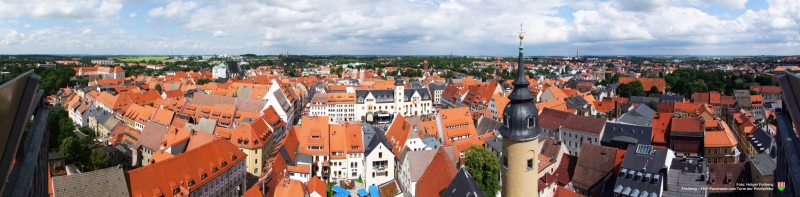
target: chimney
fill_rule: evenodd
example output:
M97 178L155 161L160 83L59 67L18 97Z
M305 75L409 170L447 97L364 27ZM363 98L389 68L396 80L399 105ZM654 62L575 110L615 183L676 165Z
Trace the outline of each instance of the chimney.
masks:
M614 109L616 110L615 113L615 117L614 117L615 119L619 118L619 113L620 113L618 100L615 100L614 103Z

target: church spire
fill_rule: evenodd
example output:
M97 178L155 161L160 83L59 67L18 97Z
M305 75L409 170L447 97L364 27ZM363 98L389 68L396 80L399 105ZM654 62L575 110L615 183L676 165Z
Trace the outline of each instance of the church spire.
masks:
M534 98L530 94L528 88L530 84L525 76L526 76L526 73L524 65L523 56L523 48L522 41L524 37L524 33L522 30L522 24L520 24L521 30L520 28L519 40L520 38L518 63L517 76L512 83L514 87L513 91L509 97L510 100L525 101L530 101Z
M514 87L513 91L508 97L510 101L504 110L503 115L503 120L504 126L498 130L504 139L508 139L514 141L529 141L537 138L541 132L538 126L538 110L533 102L533 98L528 89L529 83L525 77L525 71L523 59L523 49L521 40L524 36L520 31L520 42L518 62L518 71L516 79L512 83Z

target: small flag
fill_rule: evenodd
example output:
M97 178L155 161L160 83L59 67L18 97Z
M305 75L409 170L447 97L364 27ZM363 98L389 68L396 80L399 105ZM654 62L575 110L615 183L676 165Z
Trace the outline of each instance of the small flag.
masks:
M779 191L783 191L785 188L785 182L778 182L778 187Z

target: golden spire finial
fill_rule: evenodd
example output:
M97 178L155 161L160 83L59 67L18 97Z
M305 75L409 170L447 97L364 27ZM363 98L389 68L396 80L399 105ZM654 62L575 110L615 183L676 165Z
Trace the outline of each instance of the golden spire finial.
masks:
M519 34L520 32L519 37L521 41L524 37L523 25L521 22L520 26L520 30Z

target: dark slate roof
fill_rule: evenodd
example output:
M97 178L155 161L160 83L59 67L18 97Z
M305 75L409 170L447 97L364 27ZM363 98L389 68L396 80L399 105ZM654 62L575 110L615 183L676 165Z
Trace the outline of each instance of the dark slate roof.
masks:
M582 108L587 105L589 104L583 97L577 96L566 98L565 101L567 105L570 109L577 109Z
M89 116L95 117L97 122L100 124L101 124L107 121L110 116L111 118L112 113L109 112L104 110L96 110L92 112L91 112Z
M683 102L684 101L684 97L679 95L662 95L660 98L660 102L675 103Z
M363 137L365 146L365 155L369 155L378 145L378 144L383 143L388 150L392 150L392 147L385 136L384 132L378 128L374 127L369 124L362 124L362 129L364 133Z
M670 185L679 185L686 188L690 187L693 188L697 188L706 187L706 179L700 177L706 175L706 162L700 162L700 158L673 158L668 173L668 177L665 184ZM707 196L707 190L686 190L679 187L668 187L663 190L662 196L698 197L703 197Z
M668 150L664 148L656 148L650 145L639 145L637 146L631 146L627 149L626 154L620 166L620 172L616 173L617 178L614 189L615 192L620 190L624 193L624 191L630 191L630 195L636 194L636 196L640 196L642 192L647 192L649 194L656 193L656 196L660 196L661 189L665 176L666 169L664 169L667 157ZM650 179L647 183L643 181L649 174ZM625 177L618 177L621 172L625 172ZM640 176L641 178L637 180L635 176ZM655 177L658 177L658 181L655 181Z
M651 102L659 103L660 102L660 98L658 97L651 97L635 96L631 96L629 103L648 104Z
M485 117L487 116L483 116L478 120L478 124L476 125L476 129L478 136L483 135L488 133L493 132L498 129L502 126L502 122L489 118Z
M472 197L485 197L482 191L473 179L473 178L466 169L462 167L452 180L449 185L442 194L442 197L463 197L467 196Z
M751 162L753 165L761 175L761 176L765 176L774 175L774 172L777 166L776 165L776 161L772 159L769 155L765 154L756 154L750 158Z
M502 149L502 141L496 136L494 136L485 140L485 143L491 147L495 150L501 151Z
M409 83L412 89L417 89L424 88L424 87L420 82L416 81L413 81L409 82Z
M227 70L228 68L229 75L232 74L242 74L242 71L238 63L238 62L233 61L229 61L224 63L227 65Z
M52 178L53 186L53 191L55 196L96 196L100 195L117 196L130 196L124 170L118 167L111 167L89 172L66 176L58 176Z
M627 149L629 145L634 145L639 144L650 145L652 140L652 126L643 126L624 124L618 123L606 122L605 127L601 141L601 145L613 147L621 149Z
M363 104L364 103L364 99L370 94L376 99L375 102L378 103L390 103L394 102L394 90L356 90L357 103Z
M420 95L420 99L423 101L427 101L431 100L431 97L429 91L426 89L423 88L419 89L405 89L404 92L404 101L409 102L411 101L411 97L413 96L414 92L416 92Z
M648 106L646 105L639 105L639 106L635 108L631 111L629 113L633 114L638 115L645 118L646 119L652 120L655 111Z
M60 154L61 153L55 152L49 152L48 155L48 160L59 159L64 159L65 157Z
M442 91L446 88L446 84L440 83L430 83L429 85L428 83L428 87L431 91L438 90L442 90Z
M648 119L644 117L636 115L631 115L630 113L626 113L626 114L621 115L617 120L618 123L634 125L645 126L652 126L652 119Z
M279 152L284 160L285 164L290 166L294 166L296 165L294 161L291 159L293 158L288 151L285 146L281 146L279 150Z
M755 148L758 153L763 153L769 149L773 146L772 144L774 140L771 135L767 133L763 129L759 127L755 131L748 139L753 146L754 150Z

